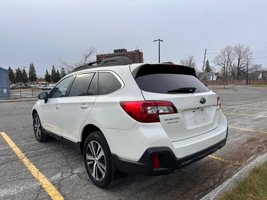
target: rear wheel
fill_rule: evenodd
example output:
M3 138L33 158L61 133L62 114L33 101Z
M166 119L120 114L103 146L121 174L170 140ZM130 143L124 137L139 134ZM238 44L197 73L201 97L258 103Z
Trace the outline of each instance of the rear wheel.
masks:
M46 142L49 138L49 136L44 133L44 130L41 124L40 118L39 117L37 113L35 113L33 117L33 128L35 136L37 140L37 141L42 142Z
M84 161L87 172L92 182L97 186L103 188L107 187L110 183L112 179L112 170L111 155L110 150L106 141L102 135L101 131L96 131L94 132L88 136L84 144Z

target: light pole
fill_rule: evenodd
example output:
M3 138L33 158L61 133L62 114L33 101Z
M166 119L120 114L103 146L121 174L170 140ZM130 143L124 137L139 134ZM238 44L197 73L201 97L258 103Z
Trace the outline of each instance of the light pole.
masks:
M155 42L159 41L158 42L158 61L160 64L160 42L163 42L163 40L159 39L152 41Z

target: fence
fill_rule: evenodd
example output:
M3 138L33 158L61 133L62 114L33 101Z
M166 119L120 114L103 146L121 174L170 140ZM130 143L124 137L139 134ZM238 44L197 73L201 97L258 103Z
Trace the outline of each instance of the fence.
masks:
M16 89L10 90L11 96L9 97L14 98L21 98L36 97L37 99L38 94L44 91L42 91L42 90L34 88L31 88L27 89Z
M202 82L208 85L230 85L228 84L236 85L246 85L246 80L218 80L214 81L204 81ZM267 79L263 80L248 80L248 85L267 85Z

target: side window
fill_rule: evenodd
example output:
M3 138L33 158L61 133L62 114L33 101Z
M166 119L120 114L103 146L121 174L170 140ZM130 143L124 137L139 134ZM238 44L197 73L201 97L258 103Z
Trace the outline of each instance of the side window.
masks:
M121 88L121 84L118 80L112 73L106 72L100 72L99 75L99 95L102 95L111 93Z
M88 95L98 95L98 75L96 72L92 80L88 91Z
M67 91L71 82L72 82L73 78L74 77L70 76L64 79L53 88L53 89L49 94L49 98L54 98L65 97L67 95Z
M87 74L83 74L77 75L71 87L69 94L69 96L85 96L87 95L87 91L91 81L94 75L94 73L89 73Z

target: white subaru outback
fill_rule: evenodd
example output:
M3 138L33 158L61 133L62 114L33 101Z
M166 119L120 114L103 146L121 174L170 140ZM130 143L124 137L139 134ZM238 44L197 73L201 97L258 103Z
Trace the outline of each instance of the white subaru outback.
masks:
M68 140L78 145L84 157L85 167L92 182L99 187L108 187L116 170L127 173L140 173L150 175L159 175L171 173L176 169L182 167L200 159L214 152L225 145L228 132L226 119L221 110L220 99L214 92L210 90L196 78L195 69L170 63L160 64L143 64L133 64L105 66L92 66L87 69L75 71L63 77L49 93L45 92L38 95L39 99L33 107L32 112L34 133L36 138L39 142L44 142L51 136Z

